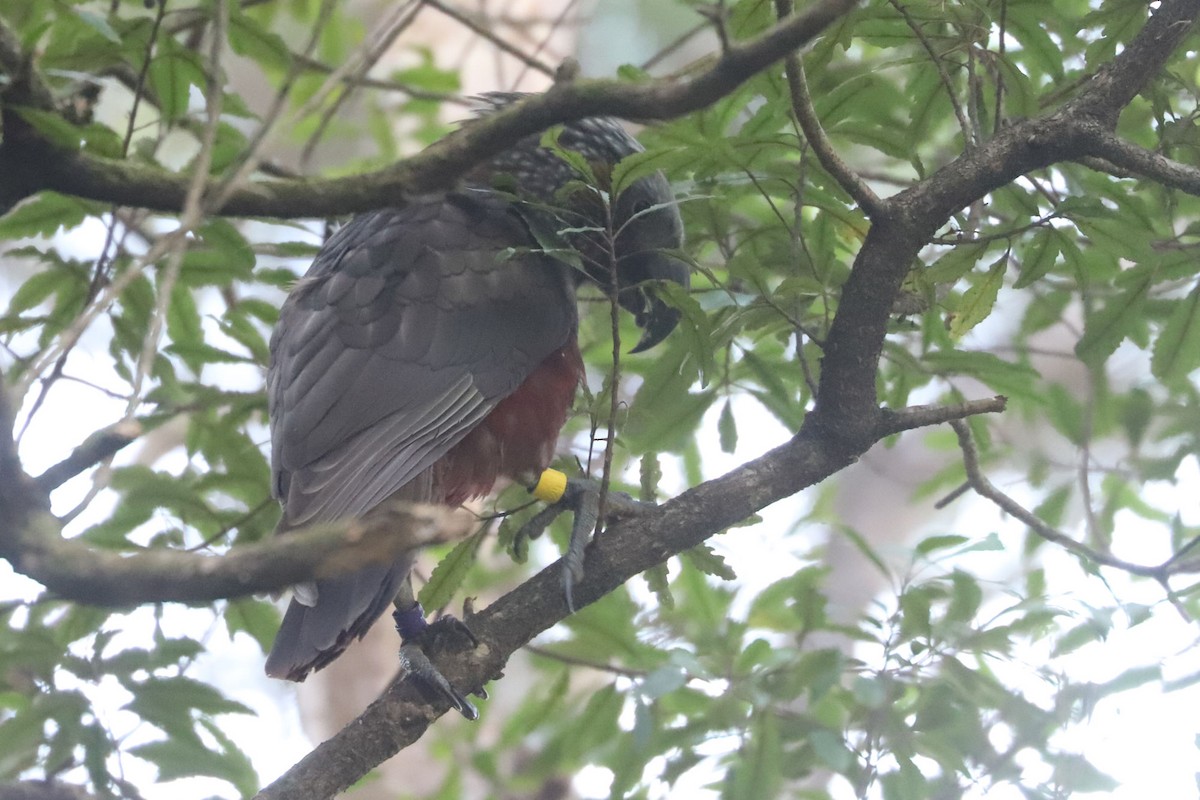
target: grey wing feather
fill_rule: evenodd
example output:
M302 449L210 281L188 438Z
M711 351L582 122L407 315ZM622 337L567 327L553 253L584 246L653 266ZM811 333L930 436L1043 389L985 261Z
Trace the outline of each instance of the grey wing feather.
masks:
M505 202L484 192L416 199L404 207L356 217L332 237L284 305L271 345L272 357L267 383L271 419L273 490L285 507L280 530L364 514L393 495L413 500L435 500L429 468L475 427L547 357L570 339L575 329L574 283L567 266L535 252L502 259L505 249L533 246L523 223ZM408 556L390 565L372 565L349 575L317 581L317 603L309 607L293 600L267 662L267 674L298 680L332 660L382 614L410 570Z
M576 324L569 268L544 256L528 254L501 261L500 250L528 243L522 221L499 200L453 196L359 217L338 232L285 304L272 344L274 357L267 381L271 409L275 489L291 526L365 513L441 457L523 381L543 359L567 342Z

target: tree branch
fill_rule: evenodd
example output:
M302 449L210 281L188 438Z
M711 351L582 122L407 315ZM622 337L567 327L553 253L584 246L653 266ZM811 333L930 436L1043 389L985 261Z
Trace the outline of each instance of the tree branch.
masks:
M282 589L307 580L348 573L371 563L390 563L407 551L450 540L449 532L459 527L448 522L453 512L443 506L398 504L377 509L365 519L315 525L264 541L235 547L220 556L165 549L148 549L132 554L95 548L82 540L62 538L61 523L46 510L31 510L20 521L6 517L0 524L0 556L10 562L15 570L43 584L53 595L90 605L116 607L162 602L207 602Z
M91 435L66 458L48 469L34 480L34 485L39 492L47 495L56 488L77 475L109 458L142 435L142 425L134 420L127 420L97 431Z
M709 67L688 78L656 80L633 84L608 79L566 82L471 124L414 156L377 172L326 180L269 180L247 185L231 193L219 213L236 216L319 217L359 212L396 204L403 196L445 189L476 165L500 152L517 140L562 123L590 116L609 115L638 120L666 120L700 109L731 93L752 76L808 42L855 5L857 0L822 0L751 41L730 49ZM6 184L8 198L19 197L50 189L81 197L164 211L180 211L188 184L187 176L130 162L105 159L83 152L67 152L41 139L6 108L4 119L6 137L0 148L0 184ZM0 25L0 37L11 35ZM22 136L10 135L21 128Z
M979 147L968 150L923 181L884 200L843 287L838 310L825 343L816 409L834 434L850 443L870 440L878 423L875 387L876 371L893 304L899 288L920 250L953 214L1021 176L1084 153L1088 142L1115 126L1121 108L1158 73L1172 52L1189 33L1200 10L1200 0L1165 0L1123 52L1097 71L1074 98L1052 113L1010 126Z
M577 608L594 602L635 576L700 543L775 502L818 483L851 463L862 453L839 450L836 443L824 440L822 427L806 423L796 437L778 448L635 518L614 525L595 537L586 552L583 578L574 585L573 594ZM280 800L299 797L315 800L332 797L387 758L419 739L431 722L449 709L440 699L424 698L412 682L395 683L351 724L317 748L259 794L256 800ZM499 676L512 653L570 614L561 588L562 564L559 560L466 621L480 646L466 651L461 641L433 647L430 655L438 669L461 690L474 690ZM918 425L1003 410L1003 399L995 398L943 408L917 407L893 412L891 423L880 426L875 439Z
M1102 159L1119 168L1189 194L1200 196L1200 168L1181 163L1122 139L1110 131L1096 130L1084 143L1090 156ZM1093 164L1083 161L1086 165L1095 168Z
M823 167L859 206L868 218L872 218L880 209L880 199L875 193L839 156L822 127L812 102L801 58L793 52L784 59L785 72L789 87L793 113L814 153ZM777 15L783 20L793 12L792 0L776 0Z
M994 503L1006 513L1028 526L1038 536L1096 564L1118 568L1135 575L1158 578L1167 565L1153 566L1132 563L1086 546L1047 524L993 485L982 472L977 451L972 440L969 427L960 420L951 420L950 424L957 435L970 487L978 494Z

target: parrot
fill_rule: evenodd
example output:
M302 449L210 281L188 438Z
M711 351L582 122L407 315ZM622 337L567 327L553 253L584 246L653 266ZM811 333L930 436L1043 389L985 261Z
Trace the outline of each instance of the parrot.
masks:
M595 175L609 175L613 165L644 148L615 118L589 117L562 125L555 144L532 134L478 167L449 191L408 197L397 206L357 215L330 236L287 296L271 338L266 382L271 443L272 494L282 505L278 534L319 523L363 517L387 501L451 505L488 495L499 479L529 482L549 466L585 371L578 342L577 291L586 281L614 291L643 333L633 352L642 352L661 342L676 327L681 314L656 291L665 281L687 289L689 270L680 256L684 228L671 186L659 171L638 178L613 199L581 184L580 169L564 153L581 156ZM407 591L407 609L397 600L413 566L411 553L394 560L296 586L264 668L269 676L298 681L333 661L396 601L396 620L403 641L423 626L423 613ZM484 116L521 99L521 94L494 92L481 96ZM436 674L430 678L468 718L475 709Z

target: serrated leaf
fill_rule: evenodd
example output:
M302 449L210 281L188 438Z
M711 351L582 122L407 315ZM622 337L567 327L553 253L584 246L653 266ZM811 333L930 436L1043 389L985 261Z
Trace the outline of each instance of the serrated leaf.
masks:
M678 163L680 151L677 147L668 150L658 149L630 154L612 168L612 182L613 192L618 196L636 181L644 177L655 174Z
M933 284L952 284L970 272L987 250L986 245L978 244L968 244L955 247L942 256L924 271L924 278Z
M721 555L717 553L710 545L703 543L690 549L683 551L682 555L695 567L705 574L712 575L727 581L736 580L736 574Z
M954 338L960 338L989 316L998 296L1008 262L1008 256L1006 252L990 266L987 273L964 293L950 324L950 335Z
M449 603L462 584L476 560L479 548L483 540L485 531L481 529L455 546L436 566L430 576L429 580L421 589L418 599L423 607L430 610L443 608Z
M639 500L648 503L656 502L658 497L658 486L662 478L662 470L658 454L654 452L648 452L643 454L639 462L639 483L640 487Z
M166 119L175 120L184 117L188 111L192 86L203 92L207 84L204 68L197 53L186 49L169 37L160 37L157 43L157 50L147 70L147 78L159 101L158 106Z
M934 373L970 375L988 385L991 389L1010 396L1031 395L1035 390L1035 381L1040 375L1028 364L1018 364L1006 361L992 353L970 350L939 350L926 353L921 360Z
M228 33L228 40L231 48L240 55L253 59L263 65L285 73L292 65L292 55L285 41L277 34L262 27L260 23L251 16L243 12L240 5L234 4L231 8Z
M576 174L590 187L602 187L594 168L600 164L593 164L581 152L564 147L559 141L564 130L562 126L556 126L543 133L539 143L541 147L550 151L569 165Z
M145 717L151 717L155 709L172 709L171 713L185 713L189 708L208 715L231 714L253 714L252 710L244 705L228 698L213 686L184 676L173 676L164 678L152 677L142 682L127 687L134 695L134 699L126 706Z
M37 306L62 286L63 281L68 278L61 270L51 269L31 275L18 289L12 296L6 314L15 315Z
M1036 282L1042 278L1053 268L1059 254L1059 250L1057 242L1058 234L1051 230L1043 230L1038 232L1020 254L1020 272L1014 285L1014 289L1022 289Z
M1197 283L1184 299L1178 301L1154 344L1151 365L1152 374L1164 382L1182 381L1194 370L1200 367L1200 283Z
M176 282L171 290L171 296L166 315L167 325L167 332L174 345L173 352L179 353L193 372L199 374L204 364L203 352L204 338L201 320L194 298L189 288L181 282Z
M668 568L666 562L653 566L642 573L650 590L656 597L659 607L667 610L675 608L674 598L670 589L668 577Z
M1098 311L1089 315L1085 322L1084 334L1075 346L1075 354L1088 365L1096 366L1106 361L1135 326L1142 323L1143 312L1149 292L1155 281L1157 270L1152 267L1136 267L1128 273L1130 279L1119 295L1112 298Z
M231 762L230 753L218 752L207 747L198 739L191 740L171 738L133 747L127 752L153 764L158 768L158 782L165 782L181 778L200 775L217 777L229 780L230 771L241 773Z

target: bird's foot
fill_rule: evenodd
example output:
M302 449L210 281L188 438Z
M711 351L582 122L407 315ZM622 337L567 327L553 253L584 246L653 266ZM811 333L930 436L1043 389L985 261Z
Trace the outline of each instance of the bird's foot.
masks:
M426 621L423 608L415 602L405 610L398 608L392 614L402 642L398 657L406 678L415 679L418 684L446 701L464 717L473 721L480 717L477 708L464 694L455 689L433 664L426 654L426 649L439 636L454 633L467 638L476 647L479 642L465 623L451 616L445 616L432 625ZM481 688L472 693L483 698L487 697L486 692Z
M554 519L564 511L573 511L573 522L567 550L563 558L563 588L568 610L574 614L574 585L584 577L584 553L599 519L602 484L598 481L586 478L568 478L560 471L547 469L541 475L536 486L530 490L537 498L550 504L533 517L522 527L521 534L530 539L537 538ZM636 500L626 493L609 490L605 496L605 510L606 522L615 518L634 516L655 506Z

